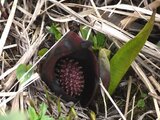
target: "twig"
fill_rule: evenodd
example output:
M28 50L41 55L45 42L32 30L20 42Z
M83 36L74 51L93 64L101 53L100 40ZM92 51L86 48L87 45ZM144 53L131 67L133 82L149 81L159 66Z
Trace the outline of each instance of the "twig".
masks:
M23 64L28 62L35 52L39 46L45 38L46 36L42 34L37 38L36 42L33 43L33 46L32 44L26 53L25 53L17 63L18 64ZM6 90L10 88L13 84L16 78L16 74L15 71L13 71L9 78L7 82L6 81L4 85ZM17 64L16 67L14 68L15 70L18 66Z
M48 0L52 2L59 7L72 15L76 17L81 21L84 23L88 24L89 25L91 24L87 21L77 13L68 7L61 3L56 0Z
M134 94L133 99L132 107L131 114L131 119L129 120L133 120L134 108L135 104L135 100L136 96Z
M103 98L103 103L104 103L104 110L105 110L105 118L107 118L107 104L106 104L106 98L103 89L101 87L100 90L101 90L102 98ZM101 78L100 78L101 79ZM102 81L102 80L101 80Z
M157 95L151 92L150 92L147 94L155 98L160 101L160 96Z
M96 12L98 18L101 18L101 16L97 9L97 8L93 0L90 0L91 3L95 12Z
M24 31L22 32L24 33L28 30L31 24L35 21L37 17L40 13L42 7L45 1L46 0L38 0L38 1L35 8L34 12L30 21L28 25Z
M37 79L36 76L37 78L37 74L33 75L35 76L31 75L34 77L29 79L31 80L28 80L22 84L16 93L12 96L11 96L4 101L2 102L0 102L0 107L4 104L8 102L14 98L15 98L18 93L22 92L22 90L23 90L29 85L36 79ZM31 68L21 77L19 81L21 81L24 76L26 75L39 63L44 57L45 56L57 45L60 40L58 41L44 54ZM8 87L10 84L10 86L14 83L13 82L15 79L15 75L16 77L15 71L11 74L12 76L10 78L11 81L9 82L12 82L12 84L7 81L8 82L7 90L8 89L11 87ZM42 35L43 37L39 40L41 41L38 40L39 41L38 44L40 41L42 42L46 36L43 36L43 33ZM34 45L34 49L32 48L31 50L34 50L38 48L35 46ZM15 86L18 82L16 82L9 91ZM60 39L62 39L67 33L63 35ZM24 59L20 58L23 60L26 60ZM28 52L30 53L31 51ZM32 45L31 47L33 47ZM12 77L13 75L13 79Z
M126 120L125 116L124 116L114 101L108 92L105 88L100 78L100 83L99 83L101 87L107 96L114 106L119 113L123 120Z
M131 90L132 82L132 77L130 75L128 83L127 96L126 101L125 110L124 114L127 119L127 115L129 103Z
M151 82L155 87L158 91L160 94L160 85L153 76L149 76L149 79Z
M151 110L149 111L148 111L142 114L138 119L139 120L144 120L144 118L146 115L155 113L155 111ZM155 119L158 120L160 119Z
M12 93L14 94L10 96L6 99L2 101L0 101L0 107L1 107L10 101L18 94L23 91L26 87L26 86L24 87L20 87L22 88L17 91L18 92ZM35 80L39 79L39 76L36 72L35 75L34 73L28 81L27 80L27 84L29 80L30 81L33 81L31 82L28 84L26 85L28 86L29 85L35 81ZM25 83L26 83L26 82L25 82Z
M154 89L152 85L149 80L145 74L136 62L133 62L132 65L132 67L141 79L149 90L151 92L155 94L157 94ZM156 112L158 120L159 118L160 120L160 113L159 115L160 111L160 110L157 99L153 98L153 100Z
M14 17L17 5L18 1L19 0L14 0L11 11L8 18L7 23L5 27L1 37L0 40L0 56L1 56L3 49L4 46L7 38L8 37L8 33L9 33L12 22Z
M121 22L120 22L122 26L125 26L125 28L127 27L138 18L133 16L137 16L138 14L137 12L135 12L132 14L132 17L126 17L126 18L124 18L123 20L121 20ZM159 0L156 0L151 3L147 6L148 8L152 9L152 10L155 9L160 6L160 1ZM145 9L146 7L144 7ZM127 22L127 21L129 21ZM127 23L127 24L126 23Z
M4 47L3 49L8 49L12 48L17 47L17 44L14 44L5 46Z

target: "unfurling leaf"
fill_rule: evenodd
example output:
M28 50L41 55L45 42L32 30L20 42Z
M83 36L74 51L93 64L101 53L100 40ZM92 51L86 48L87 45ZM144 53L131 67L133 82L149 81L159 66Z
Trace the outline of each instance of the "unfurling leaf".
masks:
M110 55L110 51L104 48L103 48L99 50L99 56L98 54L99 64L100 78L101 78L106 89L108 88L108 86L110 79L110 64L109 59L108 59Z

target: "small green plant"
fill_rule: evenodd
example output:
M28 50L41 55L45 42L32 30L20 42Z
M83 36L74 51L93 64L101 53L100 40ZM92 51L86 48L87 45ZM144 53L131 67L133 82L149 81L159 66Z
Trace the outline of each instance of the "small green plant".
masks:
M40 108L38 113L33 107L29 106L28 110L28 114L29 120L55 120L48 115L46 115L47 109L47 105L45 103L41 103L43 104L40 104Z
M60 102L60 98L59 98L56 100L58 112L59 113L58 118L58 120L72 120L78 118L77 114L74 108L75 107L71 107L69 112L67 116L65 116L61 114L62 112L62 110Z
M73 120L78 118L77 114L74 108L75 107L71 107L70 111L67 117L66 116L66 120Z
M140 98L137 102L137 107L141 109L144 109L145 107L145 99L147 96L147 94L143 93L142 91L141 94Z
M49 32L50 33L54 36L56 41L58 41L62 36L61 32L58 30L58 25L57 25L53 23L49 28L48 30ZM49 50L47 48L43 48L38 51L38 56L41 57Z
M94 45L93 49L98 50L105 47L106 38L105 35L99 32L96 33L98 34L94 35L93 40L93 47Z
M56 40L59 40L62 36L61 32L58 30L58 26L54 24L53 23L50 27L49 32L53 34L54 35Z
M139 99L137 103L137 107L143 109L144 109L145 105L145 100L143 99Z
M93 49L96 50L100 50L101 48L105 48L106 38L107 37L103 34L99 32L98 32L95 34L94 35L92 31L89 36L89 40L93 42ZM87 37L89 29L88 27L84 28L81 27L80 31L83 38L86 39L87 39Z

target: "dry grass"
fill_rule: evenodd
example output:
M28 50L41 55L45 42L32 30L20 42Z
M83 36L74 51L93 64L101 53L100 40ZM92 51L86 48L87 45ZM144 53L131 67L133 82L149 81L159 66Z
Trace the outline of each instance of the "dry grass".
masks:
M160 6L159 0L155 0L150 4L144 0L139 4L144 4L144 6L133 6L133 4L123 4L120 0L117 4L111 5L104 3L103 6L97 7L97 1L90 0L90 2L80 1L81 4L73 3L63 0L59 1L55 0L24 0L20 2L17 0L9 1L1 0L0 17L0 66L0 91L0 112L5 115L8 110L14 111L16 110L25 111L33 100L36 107L42 101L49 104L49 109L48 114L57 118L58 114L57 106L55 101L48 100L44 91L45 85L41 80L37 72L39 63L43 58L39 58L37 55L38 49L40 45L44 40L48 40L48 34L46 31L46 27L52 23L59 23L62 34L64 34L69 31L68 22L75 21L82 25L87 26L91 29L101 32L110 37L114 45L120 46L135 36L128 32L124 29L129 27L137 18L148 19L152 13L151 9L154 9ZM160 48L156 45L148 41L132 65L134 72L134 76L130 77L129 82L124 81L120 84L122 88L128 86L128 90L125 91L126 97L124 101L116 99L117 94L113 99L119 108L116 108L120 111L119 113L113 108L113 104L108 106L111 107L107 109L106 114L101 114L96 118L103 119L106 117L110 120L120 116L124 119L127 118L132 120L133 118L142 119L150 114L159 120L160 120L160 82ZM135 103L137 95L137 91L144 91L141 88L133 86L132 84L141 84L143 87L149 94L150 102L154 105L148 108L143 114L139 114L139 118L135 112L137 107ZM16 79L16 75L15 71L19 64L28 64L28 63L33 65L32 67L35 71L31 78L23 84L17 84L19 83ZM89 110L82 108L77 104L75 108L78 115L78 119L89 119L89 116L85 112ZM114 24L110 21L108 21L108 17L114 14L117 14L125 16L123 19L119 20L119 24ZM62 110L62 114L67 115L68 112L73 103L66 103L61 100ZM160 16L157 12L155 22L159 25ZM64 11L61 13L56 12L57 6ZM73 8L80 8L79 12L74 11ZM102 17L102 13L108 15L106 18ZM53 94L47 91L50 97ZM117 102L122 102L125 104L121 105ZM86 18L91 21L89 22L85 19ZM121 94L117 97L121 98ZM56 45L54 44L52 48Z

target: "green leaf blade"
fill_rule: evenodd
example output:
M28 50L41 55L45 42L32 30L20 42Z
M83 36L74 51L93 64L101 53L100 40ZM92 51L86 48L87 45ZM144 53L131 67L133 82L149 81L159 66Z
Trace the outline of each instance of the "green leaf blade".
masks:
M42 49L38 51L38 56L41 57L49 50L46 48L42 48Z
M38 120L38 116L34 108L30 106L28 109L28 114L29 120Z
M16 70L16 76L17 78L21 84L30 78L33 73L33 70L30 70L26 75L26 73L32 66L33 65L20 64Z
M131 64L134 60L144 45L150 34L152 30L154 24L155 14L156 13L155 11L152 15L151 19L149 20L142 30L138 33L136 37L131 40L119 49L117 53L113 56L110 62L111 67L110 69L111 73L111 78L110 82L109 89L110 94L112 94L115 90L120 82L120 81L124 75L127 71Z
M25 64L20 64L16 70L16 75L18 80L23 79L21 78L25 73L27 71L27 68ZM23 78L24 79L24 78Z
M98 39L97 46L100 48L104 48L105 46L106 36L100 32L99 31L96 35L97 41Z
M138 99L137 106L137 107L142 109L145 108L145 103L144 99L140 99L139 101Z
M44 117L47 111L47 105L45 103L41 103L43 104L40 104L40 112L41 118L43 115Z

